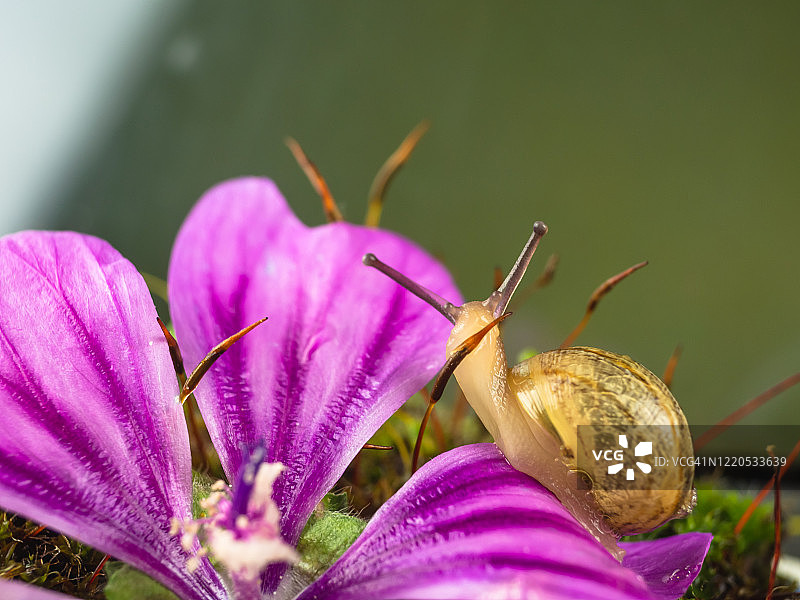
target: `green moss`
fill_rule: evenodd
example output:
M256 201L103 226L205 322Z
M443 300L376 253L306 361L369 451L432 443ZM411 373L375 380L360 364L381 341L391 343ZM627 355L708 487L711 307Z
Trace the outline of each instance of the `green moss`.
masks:
M203 514L203 510L200 505L201 501L210 495L212 486L216 481L206 474L195 471L192 472L192 515L194 519L199 519Z
M307 523L301 535L297 548L302 560L296 567L302 574L304 579L315 579L339 558L356 540L366 525L366 521L356 516L339 511L347 508L347 496L343 493L329 493Z
M59 591L74 597L94 600L103 598L102 588L106 579L102 572L92 581L92 575L104 558L104 554L49 529L43 529L37 524L15 515L0 511L0 578L14 579L49 589Z

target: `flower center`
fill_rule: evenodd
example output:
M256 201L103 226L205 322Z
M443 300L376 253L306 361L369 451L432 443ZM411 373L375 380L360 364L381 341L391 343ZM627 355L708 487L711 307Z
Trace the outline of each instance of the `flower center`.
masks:
M273 484L284 468L280 463L264 463L265 449L259 446L251 455L242 468L233 489L221 481L214 483L211 494L200 503L206 516L185 523L173 522L172 527L173 534L183 531L181 542L185 550L195 554L188 562L189 569L197 569L202 557L209 553L225 567L237 585L255 583L268 564L281 562L294 563L300 559L293 547L285 543L281 537L279 528L280 512L272 498ZM198 541L201 545L198 551Z

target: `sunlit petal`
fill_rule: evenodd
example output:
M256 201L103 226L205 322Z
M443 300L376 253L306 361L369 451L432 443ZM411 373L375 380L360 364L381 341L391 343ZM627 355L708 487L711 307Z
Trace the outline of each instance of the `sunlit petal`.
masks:
M395 234L339 222L310 229L296 220L272 181L250 178L226 182L210 190L190 214L176 241L169 273L171 308L179 342L188 363L195 364L214 344L265 315L270 320L235 344L215 365L197 391L198 400L229 480L238 472L244 451L265 442L268 461L284 463L286 469L275 485L274 496L282 514L283 538L294 544L311 511L378 427L433 375L444 362L444 344L451 326L441 315L379 273L362 265L361 257L369 251L456 303L461 299L446 270L419 247Z
M186 555L169 529L171 517L186 519L190 514L191 477L188 438L181 408L175 400L177 390L166 344L157 323L155 309L143 280L132 265L106 243L95 238L72 233L25 232L0 239L0 279L3 283L0 311L0 506L56 529L136 567L187 598L211 598L224 596L220 582L207 561L192 575L185 568Z

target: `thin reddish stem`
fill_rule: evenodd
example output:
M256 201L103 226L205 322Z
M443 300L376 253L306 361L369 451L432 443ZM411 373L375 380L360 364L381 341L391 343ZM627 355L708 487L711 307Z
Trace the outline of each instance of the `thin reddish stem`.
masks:
M301 168L322 200L324 211L328 222L339 222L344 220L343 216L330 191L329 187L314 163L310 161L300 145L297 141L290 137L286 139L286 143Z
M429 127L429 121L422 121L410 132L379 170L374 179L369 192L368 206L365 221L365 225L369 227L378 227L380 222L385 194L390 182L400 169L408 160L417 144Z
M416 440L412 458L412 466L411 473L414 474L417 470L422 441L424 436L424 432L433 410L435 406L435 402L430 402L427 407L426 411L421 423L419 433Z
M729 415L720 421L705 432L695 441L694 446L695 453L730 427L779 394L800 382L800 372L787 378L748 402L740 408Z
M776 468L774 476L774 485L775 491L774 506L775 543L772 561L769 579L766 600L771 600L773 596L777 568L781 553L781 513L780 509L781 505L780 498L780 469ZM769 454L775 459L774 451L770 448Z
M91 587L102 571L103 568L107 562L110 558L110 554L106 554L103 558L100 563L97 567L93 572L91 577L88 583L88 586Z
M264 317L239 331L216 345L201 361L184 383L179 395L179 400L182 405L186 400L196 389L205 374L210 368L224 353L228 349L236 342L242 338L248 333L266 321L268 317Z
M742 530L749 520L756 509L766 497L774 485L775 481L772 478L762 489L753 500L735 526L734 531L736 535L740 534ZM793 448L787 457L786 463L781 467L780 471L779 478L783 477L800 453L800 441L798 441Z
M513 313L504 313L486 325L480 330L469 337L456 348L450 356L434 382L433 389L430 395L428 407L422 421L415 445L412 463L412 475L416 470L422 441L426 427L434 406L442 396L446 385L455 370L460 364L481 342L486 335L495 327Z
M663 374L662 380L668 388L671 388L672 382L676 368L682 354L682 346L679 344L674 350L668 361Z
M595 289L590 298L584 315L582 319L560 346L561 349L571 346L587 325L600 300L616 286L616 285L636 271L646 266L649 262L645 261L635 265L608 279Z

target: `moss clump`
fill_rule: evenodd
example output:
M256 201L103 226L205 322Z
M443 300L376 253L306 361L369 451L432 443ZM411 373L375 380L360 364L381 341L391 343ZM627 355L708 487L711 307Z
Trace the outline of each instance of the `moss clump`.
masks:
M0 511L0 578L14 579L67 594L74 597L94 600L105 598L102 590L106 582L106 576L101 572L92 582L92 575L104 558L104 554L53 531L13 514Z
M301 535L297 547L302 559L295 569L301 571L304 578L311 580L316 579L344 553L356 540L366 526L366 521L347 512L348 502L347 494L331 492L325 496L321 504L309 519Z

